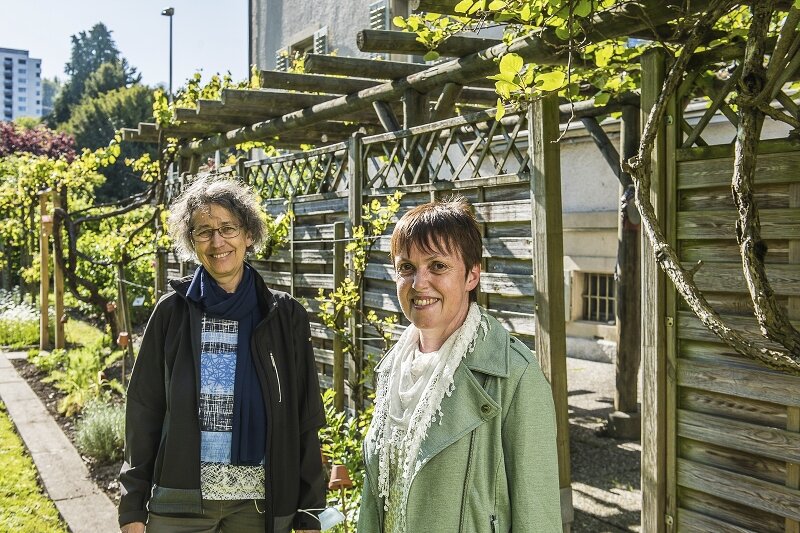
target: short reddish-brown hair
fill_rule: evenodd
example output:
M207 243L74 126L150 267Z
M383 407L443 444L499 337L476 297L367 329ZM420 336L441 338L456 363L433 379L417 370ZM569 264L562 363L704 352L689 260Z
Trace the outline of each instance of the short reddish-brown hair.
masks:
M454 196L444 200L439 200L416 206L404 214L395 226L390 243L390 253L392 261L402 252L409 254L412 246L416 245L421 250L427 253L443 252L460 254L467 273L482 260L482 237L470 205L466 199L460 196ZM477 301L477 285L470 293L470 301Z

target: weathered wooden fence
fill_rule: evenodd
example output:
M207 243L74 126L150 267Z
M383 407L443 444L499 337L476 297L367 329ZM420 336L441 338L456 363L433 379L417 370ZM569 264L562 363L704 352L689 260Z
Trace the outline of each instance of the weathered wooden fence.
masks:
M244 162L219 172L239 175L263 195L266 210L274 217L290 209L294 214L288 247L266 259L252 262L270 286L292 293L308 307L312 322L312 338L322 385L335 386L337 356L334 335L317 320L318 303L315 299L320 288L330 291L345 274L348 265L340 249L354 225L361 223L361 206L375 199L381 200L398 190L402 191L401 210L458 192L472 203L484 237L483 270L479 301L506 327L534 349L553 387L558 417L562 497L565 523L572 522L569 458L564 316L563 253L561 239L560 165L558 143L558 107L555 99L546 99L525 115L510 115L499 121L493 120L493 110L390 133L366 137L356 134L350 141L292 155ZM361 304L365 312L402 315L395 289L393 270L388 254L389 234L380 238L366 268ZM374 361L382 354L382 343L373 329L352 323L351 334L363 347L363 352ZM346 362L345 374L354 372L353 360ZM178 274L181 267L171 263L170 275ZM176 182L169 193L176 194L182 186ZM393 333L399 337L402 325ZM531 143L539 148L527 150Z
M796 532L800 530L800 378L777 372L736 354L707 329L679 297L652 260L652 249L646 250L643 286L643 356L645 373L643 447L643 531ZM653 197L664 218L668 238L687 266L703 262L694 279L726 323L749 334L752 339L762 339L752 311L752 304L743 277L735 226L737 215L730 192L734 148L730 145L693 146L704 125L702 119L691 126L685 123L680 109L673 105L670 112L675 119L664 131L656 155ZM761 141L755 180L762 234L768 243L767 270L773 288L797 325L800 315L800 142L785 140ZM660 88L662 63L651 57L647 65L643 109L654 94L646 88Z

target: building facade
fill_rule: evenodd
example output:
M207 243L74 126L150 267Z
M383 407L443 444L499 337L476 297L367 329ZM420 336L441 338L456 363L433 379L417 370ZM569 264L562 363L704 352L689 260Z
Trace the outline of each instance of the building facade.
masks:
M24 50L0 48L0 61L3 67L3 104L0 119L10 121L20 117L42 117L42 95L41 60L29 57L29 52Z

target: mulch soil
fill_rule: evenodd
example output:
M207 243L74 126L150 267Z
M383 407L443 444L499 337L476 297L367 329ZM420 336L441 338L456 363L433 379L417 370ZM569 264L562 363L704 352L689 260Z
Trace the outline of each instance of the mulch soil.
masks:
M65 417L58 411L57 406L64 393L59 390L51 383L41 382L48 374L37 369L34 365L23 359L12 359L11 361L20 376L24 378L46 407L51 415L71 442L75 445L75 424L78 419ZM116 505L119 501L119 487L118 476L123 460L111 463L99 463L92 458L81 455L88 468L90 476L100 489L104 491ZM119 379L121 372L120 361L105 371L107 377Z

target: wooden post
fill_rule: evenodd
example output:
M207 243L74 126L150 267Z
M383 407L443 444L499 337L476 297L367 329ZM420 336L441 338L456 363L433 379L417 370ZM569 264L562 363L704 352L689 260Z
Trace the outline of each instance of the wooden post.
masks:
M558 101L556 95L549 95L533 103L528 110L529 145L531 166L530 187L532 206L533 267L535 310L535 352L545 375L551 384L556 413L562 516L565 532L569 532L574 518L572 501L569 444L569 424L567 394L565 314L564 299L563 238L561 192L560 148L556 141L559 136L559 118Z
M55 320L54 328L55 332L55 336L54 347L62 350L65 346L65 335L64 324L66 319L64 305L64 286L63 263L62 257L57 252L54 239L53 248L53 262L54 266L53 273L54 282ZM53 211L53 216L55 216L55 210L61 207L61 197L57 188L54 188L52 193Z
M39 347L41 351L49 348L49 237L52 226L52 218L47 212L47 197L50 191L44 191L39 194L40 228L39 236L40 244L40 339Z
M295 289L296 262L295 258L296 246L294 234L295 228L294 205L294 196L290 196L287 202L287 211L292 213L289 223L289 248L290 260L289 264L290 286L290 294L295 295Z
M655 260L654 250L647 239L642 235L641 248L642 293L641 302L641 352L643 368L642 433L642 481L642 531L660 533L665 531L667 486L666 477L666 341L667 318L665 311L665 276ZM642 125L660 94L665 74L665 57L662 51L654 50L645 54L642 59ZM651 201L660 220L663 220L665 208L664 186L666 163L666 132L662 128L656 141L652 155L651 178Z
M800 465L796 463L787 463L786 486L795 490L800 489ZM794 406L787 406L787 430L800 434L800 407ZM788 315L791 320L800 320L800 297L791 295L788 299ZM789 263L800 266L800 239L789 240ZM792 182L789 186L789 208L800 208L800 184ZM786 518L785 533L800 533L800 521Z
M128 303L124 267L121 261L117 265L118 288L119 300L118 310L121 314L120 321L120 331L125 330L128 335L128 339L127 343L124 347L125 352L122 359L122 384L125 385L126 381L126 370L128 361L133 362L132 328L130 310Z
M155 300L158 301L167 291L167 280L168 258L168 251L159 247L155 252L154 271L154 284Z
M334 351L333 372L333 384L335 395L335 400L334 405L337 411L343 411L345 402L344 376L345 362L345 358L343 342L338 334L334 336L333 347ZM334 251L333 274L334 289L340 286L344 280L346 271L345 262L345 246L344 239L345 231L344 222L334 222L334 240L333 247ZM340 315L337 319L337 329L343 325L343 320Z
M350 226L349 234L352 238L354 228L362 225L362 208L363 200L362 196L363 178L363 147L362 140L364 133L356 132L351 137L348 152L348 168L349 172L348 193L348 215ZM359 319L357 310L349 319L348 330L352 340L353 351L352 355L357 375L351 377L352 382L357 386L351 388L354 398L354 407L359 413L363 407L363 374L365 363L362 335L363 329L359 327ZM351 253L348 259L348 269L350 278L355 280L355 272ZM363 305L363 285L359 289L359 310Z
M641 291L639 261L640 218L634 202L634 189L630 176L620 171L620 197L618 231L618 246L616 270L616 325L618 336L616 363L616 385L614 403L615 412L609 413L607 431L612 437L628 439L639 439L641 434L641 418L638 408L637 394L638 388L638 373L640 365L640 295ZM639 141L639 108L625 105L622 116L620 150L623 160L635 155Z

